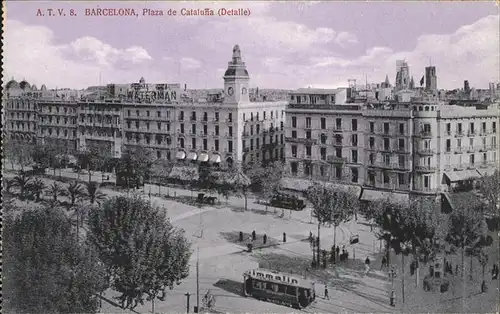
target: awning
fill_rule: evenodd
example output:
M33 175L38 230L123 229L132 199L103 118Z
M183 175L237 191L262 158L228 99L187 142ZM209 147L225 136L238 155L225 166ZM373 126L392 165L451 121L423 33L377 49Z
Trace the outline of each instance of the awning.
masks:
M211 156L210 161L210 162L215 163L219 163L221 162L221 158L220 155L215 154Z
M302 192L307 190L313 183L312 181L304 179L286 177L281 179L281 184L283 188L295 191L299 191ZM327 182L319 181L327 186L330 186L347 191L351 190L359 199L360 193L361 195L362 188L356 185L342 184Z
M483 175L477 170L460 170L462 171L445 172L444 174L449 178L450 182L454 182L472 179L477 179L481 177Z
M492 168L486 168L482 169L478 169L477 171L482 175L480 176L491 176L495 174L495 171L498 169Z
M176 158L179 159L185 159L186 155L187 154L183 151L178 151L176 155Z
M207 162L209 159L208 154L204 153L201 153L198 158L198 161L203 162Z
M400 203L404 203L409 201L409 195L407 194L391 192L374 190L363 189L360 199L362 201L372 201L389 199L394 202Z
M187 159L192 160L193 160L193 161L197 159L197 154L193 152L190 152L187 157Z

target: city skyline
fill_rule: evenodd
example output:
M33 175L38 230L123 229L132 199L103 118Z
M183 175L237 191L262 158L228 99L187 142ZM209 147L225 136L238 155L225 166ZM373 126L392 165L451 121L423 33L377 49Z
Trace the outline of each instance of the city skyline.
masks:
M463 88L463 81L468 80L473 88L488 88L488 82L498 82L499 55L498 8L492 3L407 3L403 6L395 3L342 3L313 1L292 3L254 2L250 3L182 2L132 3L121 4L113 3L86 4L82 3L62 3L55 5L42 2L33 3L7 3L7 21L5 30L4 75L8 81L12 76L19 81L24 79L38 86L45 84L50 88L85 88L92 85L136 82L141 76L154 83L165 82L185 84L191 89L222 88L222 77L229 57L228 50L236 44L240 44L243 59L250 70L250 87L293 89L304 87L345 87L349 78L357 79L358 84L382 82L387 74L394 85L396 73L396 60L406 60L417 86L429 63L436 67L439 89ZM207 7L215 10L219 8L250 8L250 17L200 17L142 16L142 8L169 10L185 8L193 9ZM140 17L85 17L85 8L134 8ZM73 8L80 15L72 18L72 27L67 27L69 17L36 17L38 9L45 10L49 8L69 10ZM124 23L128 18L132 23Z

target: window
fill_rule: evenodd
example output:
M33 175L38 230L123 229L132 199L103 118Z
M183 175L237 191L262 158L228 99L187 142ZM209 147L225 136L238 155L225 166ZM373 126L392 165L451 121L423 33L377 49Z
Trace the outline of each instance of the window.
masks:
M389 126L389 123L384 123L384 134L389 134L389 128L390 130Z
M401 123L399 125L399 132L400 134L404 134L404 125L405 124Z
M157 158L160 159L161 157L161 151L157 151Z
M321 144L326 144L327 136L323 133L322 135L321 133L320 140Z
M161 117L161 111L157 111L157 117Z
M321 156L321 160L326 160L326 147L321 147L320 152Z
M232 122L232 113L228 113L228 122Z
M492 131L495 132L496 132L496 122L492 122Z
M253 125L251 125L250 128L250 135L253 135Z
M217 121L218 123L219 119L219 112L215 112L215 121Z
M139 118L140 114L139 110L136 110L136 116L138 116Z
M338 134L336 136L335 134L336 144L338 145L342 145L342 135Z
M356 150L352 150L351 154L352 156L351 155L352 159L352 163L357 163L358 161L358 151Z
M336 153L336 157L341 158L342 158L342 150L341 148L337 148L335 149Z
M151 116L150 115L150 111L148 109L147 113L147 117Z
M475 133L474 124L475 123L470 123L470 133L473 134Z
M259 149L260 145L260 140L258 137L256 140L256 148Z
M473 145L474 143L474 139L473 138L469 138L469 145L471 149L472 149L474 145Z
M404 169L405 167L405 156L403 155L398 155L398 164L400 168Z
M375 185L375 173L373 171L369 171L368 173L369 179L370 184L373 186Z
M256 126L256 134L260 134L260 126L258 123Z
M228 141L228 152L232 153L233 151L233 143L230 139L230 141Z
M351 169L351 180L353 183L357 183L358 182L359 172L358 174L358 169L354 167L352 168Z
M219 151L219 141L217 138L214 142L214 145L215 151Z
M424 176L424 188L428 189L430 186L430 177L428 176Z
M342 122L341 118L336 118L336 129L339 130L342 128Z
M458 123L457 127L457 131L460 135L462 132L462 123Z
M128 110L128 116L131 116L131 112L132 111Z
M388 151L389 149L390 151L390 140L388 138L384 138L384 150Z
M390 155L388 154L384 154L383 157L383 162L386 166L390 165Z
M473 154L472 153L469 157L469 161L471 165L474 165L475 159L475 155Z
M291 145L292 157L297 158L297 146L293 145L292 147Z
M321 120L321 129L326 129L326 120L325 118L321 118L320 122Z
M157 130L161 130L161 124L159 121L157 124Z
M184 111L180 111L179 118L180 121L183 121L184 119Z
M297 174L298 168L297 164L296 162L293 162L289 165L291 165L291 170L292 174Z
M180 133L183 134L184 134L184 124L180 124Z
M306 156L311 157L311 150L312 152L311 146L306 146Z
M352 146L357 146L358 144L358 136L357 134L353 134L351 137Z
M215 135L218 136L219 136L219 127L217 124L214 129L215 131Z
M401 186L406 184L405 181L405 175L403 173L399 173L398 176L398 185Z
M281 144L284 144L284 136L282 133L280 136L280 140Z
M206 135L207 135L208 127L207 125L203 125L203 134Z
M306 139L311 139L311 131L306 131Z
M371 148L373 149L375 145L375 139L374 137L370 137L369 139L369 143L370 147Z
M266 111L264 111L263 114L263 119L266 120ZM245 119L244 118L244 120L245 120Z
M450 152L451 150L451 139L447 139L446 142L446 152Z
M370 132L373 133L375 132L375 123L374 122L370 122L369 126L370 124Z
M254 148L254 140L252 139L250 139L250 150L253 150Z
M352 131L357 131L358 124L357 123L357 119L352 119Z
M271 119L275 118L273 116L274 111L271 111Z
M340 167L335 167L336 177L337 179L341 179L342 177L342 168Z
M460 148L461 146L461 139L457 139L457 147Z
M388 184L390 183L390 179L388 173L384 172L383 175L383 182L384 184Z
M196 134L196 124L192 124L192 134Z
M297 138L297 131L292 131L292 138Z
M284 124L282 120L280 123L280 130L283 131L284 129Z
M405 149L405 139L399 139L398 144L398 145L400 151L404 151Z
M497 147L496 136L493 136L491 140L491 142L492 148L496 148Z
M320 176L325 176L325 167L324 166L320 166Z
M233 136L233 128L234 127L230 126L228 128L228 134L229 136Z
M311 128L311 119L312 118L308 117L306 119L306 128Z
M487 154L485 153L483 153L483 162L486 163L487 161Z
M192 149L196 149L196 138L192 138L192 146L191 144L192 148Z
M183 148L185 147L184 143L184 139L182 138L179 139L180 145L180 147Z

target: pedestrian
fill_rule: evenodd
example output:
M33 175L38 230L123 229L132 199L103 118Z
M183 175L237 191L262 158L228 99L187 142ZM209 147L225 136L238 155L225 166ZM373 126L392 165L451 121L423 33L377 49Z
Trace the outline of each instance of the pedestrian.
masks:
M252 239L255 240L256 238L256 234L255 230L253 231L252 232Z
M492 280L496 280L498 278L499 270L497 264L494 264L492 270Z
M338 245L335 250L336 250L336 253L338 259L340 255L340 248Z
M326 299L330 300L329 296L328 289L327 285L325 283L325 288L324 295L325 299Z
M313 239L313 235L311 231L310 230L309 237L309 242L312 243Z
M267 236L268 235L264 234L263 239L263 244L266 244L267 242Z
M365 275L367 275L370 270L370 260L368 256L365 260Z
M382 270L387 264L387 259L385 255L384 255L382 259L382 262L380 270Z

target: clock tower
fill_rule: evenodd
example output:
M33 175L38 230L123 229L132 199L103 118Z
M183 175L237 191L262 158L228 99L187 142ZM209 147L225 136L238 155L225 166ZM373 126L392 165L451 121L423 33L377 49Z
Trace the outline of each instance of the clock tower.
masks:
M230 104L249 103L249 75L244 62L242 61L240 48L236 44L233 49L232 60L228 63L228 67L223 77L224 81L224 103Z

